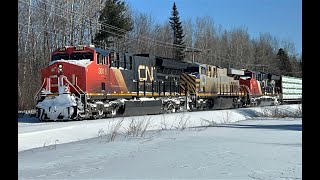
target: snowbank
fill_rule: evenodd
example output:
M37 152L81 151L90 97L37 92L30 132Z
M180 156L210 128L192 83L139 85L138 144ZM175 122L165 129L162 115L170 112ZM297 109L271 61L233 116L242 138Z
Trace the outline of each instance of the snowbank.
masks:
M205 126L223 123L230 123L257 117L267 110L271 112L276 109L279 112L290 112L294 113L300 109L302 105L284 105L282 106L262 107L221 110L177 113L148 116L123 117L81 121L65 122L41 123L34 123L34 120L28 124L25 120L20 119L18 125L18 152L30 149L56 144L66 143L88 139L100 136L102 133L107 134L115 130L117 124L121 124L120 132L127 132L131 123L134 122L135 124L140 123L147 126L146 130L177 129L181 129L198 126Z

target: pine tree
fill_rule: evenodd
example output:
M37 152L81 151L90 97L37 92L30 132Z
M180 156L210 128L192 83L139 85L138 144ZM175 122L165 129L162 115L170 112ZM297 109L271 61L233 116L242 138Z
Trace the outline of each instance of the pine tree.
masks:
M292 66L287 53L284 49L280 48L277 54L279 61L279 68L281 72L281 74L286 75L291 75L292 70Z
M184 34L183 36L183 31L179 15L175 2L174 2L173 6L169 23L173 31L174 41L173 39L174 48L173 50L174 54L174 58L178 59L179 60L183 60L183 59L185 55L184 51L185 47L183 40Z
M120 0L107 0L104 8L103 9L99 18L99 23L101 23L101 28L97 34L96 34L94 39L94 43L101 46L110 46L110 43L115 43L115 39L119 39L123 37L127 32L132 30L133 28L133 23L131 18L129 14L128 15L128 10L125 4L125 3Z

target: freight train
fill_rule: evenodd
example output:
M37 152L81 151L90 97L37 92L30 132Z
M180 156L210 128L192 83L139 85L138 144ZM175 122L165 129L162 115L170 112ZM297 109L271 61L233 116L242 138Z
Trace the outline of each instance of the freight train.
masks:
M43 121L47 121L95 119L106 117L169 113L181 111L187 111L236 108L254 106L275 105L290 102L301 102L302 94L302 78L283 76L245 69L240 70L193 62L179 61L174 59L145 54L121 53L106 49L99 48L92 45L64 46L52 52L49 65L41 70L43 82L35 97L36 107L36 117Z

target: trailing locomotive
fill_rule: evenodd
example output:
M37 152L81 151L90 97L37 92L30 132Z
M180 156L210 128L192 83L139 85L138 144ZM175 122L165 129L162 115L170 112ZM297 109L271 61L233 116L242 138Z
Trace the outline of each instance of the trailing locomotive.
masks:
M281 77L267 74L262 76L253 71L229 69L211 65L178 61L173 59L144 54L120 53L105 49L98 48L91 45L89 46L67 46L57 49L52 53L49 65L41 70L43 82L39 91L36 95L36 102L37 116L41 121L52 120L70 120L93 119L118 115L126 116L134 115L168 113L185 110L220 109L258 105L271 105L281 101L282 96Z

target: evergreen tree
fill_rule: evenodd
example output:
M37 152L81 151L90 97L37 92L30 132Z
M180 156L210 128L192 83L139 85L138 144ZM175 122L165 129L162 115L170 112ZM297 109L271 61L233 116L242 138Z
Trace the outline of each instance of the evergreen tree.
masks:
M281 72L281 74L286 75L291 75L292 70L292 66L287 53L284 49L280 48L277 54L279 61L279 68Z
M110 46L110 43L115 43L115 40L118 39L122 38L127 32L132 30L133 28L133 23L131 18L129 14L128 15L128 10L125 4L125 3L120 0L107 0L104 8L103 9L99 18L99 23L101 23L101 28L97 34L96 34L94 39L94 43L103 46Z
M173 41L174 47L173 51L174 57L175 58L179 60L183 60L185 53L184 51L185 47L183 40L184 34L183 36L183 31L179 15L175 2L174 2L173 6L169 23L173 31Z

